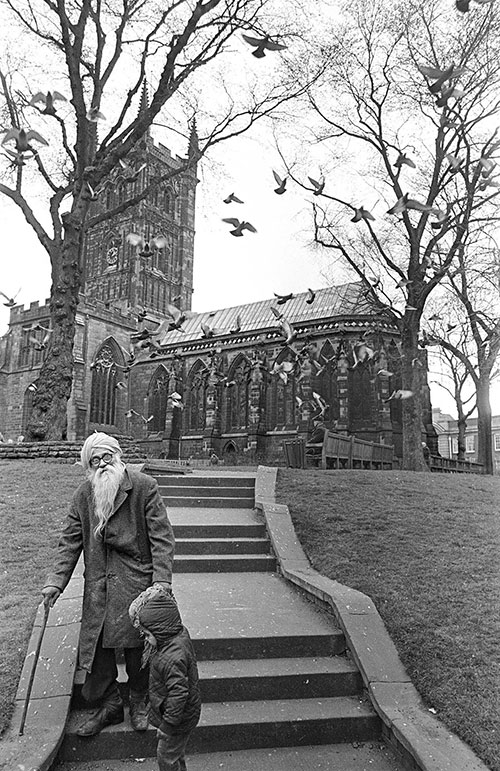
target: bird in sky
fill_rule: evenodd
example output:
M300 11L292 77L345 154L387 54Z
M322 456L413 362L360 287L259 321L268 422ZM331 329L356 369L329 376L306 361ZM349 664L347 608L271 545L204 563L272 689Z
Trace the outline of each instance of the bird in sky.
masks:
M433 207L429 205L421 203L415 199L410 199L408 192L397 200L396 204L387 211L387 213L396 215L408 210L413 210L423 212L430 212L434 211Z
M308 288L308 297L305 302L307 303L305 304L311 304L314 302L316 295L314 291L312 289Z
M86 114L86 118L91 122L97 123L100 120L106 120L106 116L100 111L98 107L91 106Z
M7 307L12 307L15 305L15 301L18 295L21 290L19 289L17 293L12 297L9 298L4 292L0 291L0 295L4 298L5 298L6 302L2 303Z
M41 341L35 337L31 336L29 337L29 341L32 345L35 350L40 351L45 350L47 345L49 341L52 330L48 330L43 339Z
M455 64L451 64L447 69L443 70L438 67L434 67L423 65L419 65L418 68L422 75L429 80L434 81L429 87L429 90L434 94L439 93L446 82L450 80L459 78L467 71L465 67L459 67L455 68Z
M145 308L144 307L137 311L137 318L138 322L140 322L144 321L147 316L147 312Z
M468 12L470 9L470 4L471 0L456 0L456 9L464 13ZM475 0L476 3L481 4L486 4L492 2L492 0Z
M282 295L275 293L274 294L277 299L277 304L280 305L284 304L290 300L294 298L293 292L286 295Z
M285 318L282 318L280 324L280 328L282 333L285 338L285 344L289 345L295 340L297 336L297 332L293 328L289 321Z
M214 336L216 331L214 327L209 324L205 322L201 323L202 334L202 338L210 338Z
M277 375L286 385L288 381L288 376L294 371L295 367L295 363L286 360L278 363L276 361L270 371L270 375Z
M326 179L322 178L318 181L313 178L312 179L309 175L308 179L314 188L313 195L318 196L322 194L325 186L325 180Z
M242 204L245 202L235 195L235 193L231 193L222 201L226 204L229 204L233 202L236 203Z
M136 233L129 233L126 237L126 241L134 246L138 246L140 250L138 255L146 257L152 254L154 249L163 249L167 244L167 239L162 236L158 236L151 238L148 240L144 237Z
M238 334L241 330L241 316L238 314L233 324L230 328L229 330L230 334Z
M410 398L414 395L414 392L410 390L399 389L393 391L391 395L387 398L382 401L387 402L395 400L404 400Z
M247 44L256 48L252 51L252 55L257 58L264 58L266 50L271 51L277 51L287 49L286 45L275 42L267 34L260 38L241 33L243 38Z
M42 114L54 116L56 115L56 110L53 103L56 101L68 102L67 98L58 91L48 91L44 94L43 92L37 92L32 98L29 103L30 106L36 106L40 103L44 104L44 109L41 110Z
M130 338L132 341L137 342L150 339L152 335L152 331L147 328L145 328L137 332L131 333Z
M445 157L448 161L450 165L450 169L451 173L456 173L462 164L464 159L452 153L447 153Z
M286 187L287 177L281 178L277 172L273 170L273 175L278 186L278 187L274 189L275 194L281 195L286 192Z
M321 395L313 391L312 393L313 399L315 403L319 410L317 414L311 416L313 420L319 418L317 417L323 418L329 406L326 402Z
M384 368L380 369L376 372L377 377L378 376L381 376L392 377L394 373L386 369L382 369Z
M23 154L27 152L35 153L30 144L31 141L36 141L43 145L48 146L49 142L38 132L33 130L29 130L12 128L6 132L2 140L1 145L4 146L9 142L14 141L17 154Z
M374 350L363 342L359 342L353 345L354 368L360 364L373 358L375 354Z
M278 308L276 308L273 306L271 306L270 309L274 315L277 319L282 319L283 317L283 313L280 312Z
M369 221L374 221L375 217L367 210L362 206L358 208L354 206L355 215L351 218L351 222L359 222L362 220Z
M396 283L396 287L399 288L403 288L409 285L409 284L413 283L412 280L403 277Z
M116 178L116 181L122 181L127 184L134 182L139 176L142 170L146 168L146 162L136 169L122 159L119 159L119 164L122 170L119 173Z
M184 409L184 405L181 394L180 395L179 393L175 391L167 397L170 399L173 408Z
M232 236L239 237L243 236L243 231L248 230L249 232L256 233L257 229L249 222L245 221L241 221L236 218L224 218L221 220L233 226L233 230L229 231Z
M414 169L417 167L413 160L406 156L406 154L400 152L394 166L399 169L404 165Z
M116 381L115 388L118 390L122 390L126 389L127 386L126 385L123 381L118 381L117 383Z

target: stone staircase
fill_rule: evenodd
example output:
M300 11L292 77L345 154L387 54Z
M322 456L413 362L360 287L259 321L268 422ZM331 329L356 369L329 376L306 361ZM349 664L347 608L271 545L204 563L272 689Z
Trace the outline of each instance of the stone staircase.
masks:
M174 589L184 621L190 631L198 657L203 704L201 720L191 737L188 754L326 745L377 741L381 735L381 724L364 692L359 672L346 650L345 638L331 616L314 605L275 572L276 565L261 515L254 510L254 477L249 475L199 475L190 476L156 475L173 524L177 545L174 572ZM120 758L149 758L155 756L156 738L154 729L141 734L132 731L127 715L123 724L105 729L99 736L83 739L74 732L85 717L77 685L65 738L59 754L59 764L69 761L107 761Z

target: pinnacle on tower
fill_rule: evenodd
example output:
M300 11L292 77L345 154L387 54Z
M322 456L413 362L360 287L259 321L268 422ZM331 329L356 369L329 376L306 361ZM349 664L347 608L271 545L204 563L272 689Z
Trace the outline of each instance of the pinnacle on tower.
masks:
M196 118L194 117L191 124L188 149L188 158L197 160L199 157L199 145L197 129L196 124Z

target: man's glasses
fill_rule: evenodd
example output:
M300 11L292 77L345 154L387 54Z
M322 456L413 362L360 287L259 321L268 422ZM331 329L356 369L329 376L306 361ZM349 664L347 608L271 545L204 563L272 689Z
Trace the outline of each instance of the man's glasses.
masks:
M102 460L106 464L112 463L113 458L113 454L108 452L100 456L93 456L90 460L90 466L93 468L97 468L100 464Z

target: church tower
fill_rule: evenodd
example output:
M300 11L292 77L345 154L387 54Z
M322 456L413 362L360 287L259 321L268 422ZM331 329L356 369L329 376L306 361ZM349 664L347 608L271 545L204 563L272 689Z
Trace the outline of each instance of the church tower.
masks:
M194 225L195 213L196 165L186 171L168 178L169 172L174 172L186 161L171 154L168 148L154 142L148 131L143 139L99 193L90 213L91 217L104 211L108 211L137 196L155 179L166 177L142 200L132 205L108 220L89 228L85 240L83 258L83 292L87 302L100 301L107 307L134 313L145 310L151 318L162 319L167 305L173 302L184 310L191 310L193 286ZM198 143L195 122L192 123L187 151L188 158L196 155ZM139 111L147 108L147 90L144 84Z

